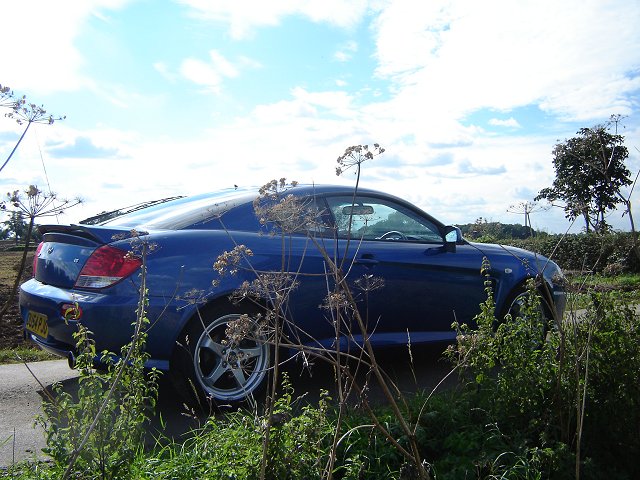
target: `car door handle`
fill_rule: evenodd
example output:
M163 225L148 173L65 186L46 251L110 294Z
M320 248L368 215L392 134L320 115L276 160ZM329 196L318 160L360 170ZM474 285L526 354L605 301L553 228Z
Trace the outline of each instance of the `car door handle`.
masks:
M354 260L354 264L369 266L373 266L378 264L379 262L380 261L376 260L372 254L364 254L360 256L362 257L357 258Z
M438 255L446 252L444 245L440 247L428 248L423 253L427 256Z

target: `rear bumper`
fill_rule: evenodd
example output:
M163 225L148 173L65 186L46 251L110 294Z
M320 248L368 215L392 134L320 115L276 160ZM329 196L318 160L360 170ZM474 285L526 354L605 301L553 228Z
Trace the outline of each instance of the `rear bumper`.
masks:
M89 330L91 338L95 340L96 357L100 359L105 351L112 353L116 357L121 354L122 348L130 342L137 317L138 298L131 296L122 296L93 292L66 290L50 286L33 279L22 285L20 291L20 311L26 338L41 348L59 357L68 358L77 354L75 334L78 330L79 321ZM177 309L178 305L159 297L149 297L146 310L149 321L146 350L151 357L146 363L147 367L166 371L169 367L169 363L176 339L190 313L187 309ZM46 315L48 330L46 339L26 329L26 321L30 311ZM82 316L78 321L65 319L62 315L62 305L76 302L82 311Z
M25 329L25 338L35 344L40 348L54 355L64 358L69 358L70 354L75 354L75 352L71 349L69 345L51 342L47 342L43 339Z
M68 349L68 346L64 345L57 346L50 343L48 343L41 338L25 330L25 335L26 339L32 342L42 349L52 354L67 359L70 368L75 368L76 357L77 353L75 349ZM155 369L167 372L169 371L169 360L150 359L145 362L145 368L150 369ZM94 359L94 365L104 365L98 355ZM120 357L112 356L112 357L116 362Z

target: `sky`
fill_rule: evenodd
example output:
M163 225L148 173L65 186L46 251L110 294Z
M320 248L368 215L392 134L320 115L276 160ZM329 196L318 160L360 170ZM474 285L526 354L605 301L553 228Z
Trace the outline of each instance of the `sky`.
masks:
M524 223L517 204L530 201L554 180L552 146L574 136L579 129L605 123L612 114L622 115L632 177L640 170L640 0L349 0L10 0L3 3L0 36L0 83L63 119L51 125L33 125L0 176L0 192L22 190L33 184L62 198L82 197L83 204L40 223L73 223L97 213L160 198L206 192L237 185L258 186L282 177L304 183L354 184L354 175L335 176L336 159L351 145L379 143L386 151L364 166L360 185L390 193L408 200L448 224L472 223L479 217L504 223ZM534 211L530 219L534 227L548 232L581 231L584 222L568 223L561 208ZM7 158L25 128L0 115L0 162ZM629 219L617 210L606 219L617 229L629 229ZM634 217L640 218L640 194L633 190Z

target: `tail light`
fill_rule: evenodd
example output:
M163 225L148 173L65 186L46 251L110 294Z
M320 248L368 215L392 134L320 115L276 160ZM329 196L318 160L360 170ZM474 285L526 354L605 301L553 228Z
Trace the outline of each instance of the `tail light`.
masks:
M43 246L43 242L40 242L35 252L33 261L32 272L34 278L36 277L36 273L38 257L41 250Z
M80 288L99 289L108 287L113 285L135 272L142 264L141 260L131 255L126 251L111 246L105 245L95 250L91 255L80 272L78 279L76 280L75 287Z

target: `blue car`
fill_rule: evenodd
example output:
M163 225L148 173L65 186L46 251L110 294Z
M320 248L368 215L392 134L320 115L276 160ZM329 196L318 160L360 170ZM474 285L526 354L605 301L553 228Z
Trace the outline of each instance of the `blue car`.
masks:
M98 351L118 352L130 341L140 296L142 259L134 247L142 242L151 247L146 259L148 366L168 372L181 389L196 390L200 397L227 403L242 400L262 386L273 360L272 335L260 307L274 306L283 293L257 287L256 280L271 272L286 272L286 305L277 305L283 316L283 342L310 348L336 348L336 325L327 306L328 294L337 288L329 266L334 262L348 283L368 326L364 333L351 321L342 319L340 345L347 347L361 342L365 333L374 347L406 344L409 333L412 345L455 340L454 321L471 323L486 297L483 258L489 261L488 278L492 282L497 311L502 316L520 306L527 279L537 278L547 318L562 318L565 302L562 271L556 264L546 258L521 249L465 241L458 228L444 224L403 199L373 190L340 186L297 185L269 195L257 189L232 189L210 194L174 199L93 224L39 226L43 238L34 261L34 277L20 287L20 305L26 336L42 348L73 361L78 321L92 331ZM238 337L233 334L244 321L254 333ZM271 275L274 282L283 276Z

